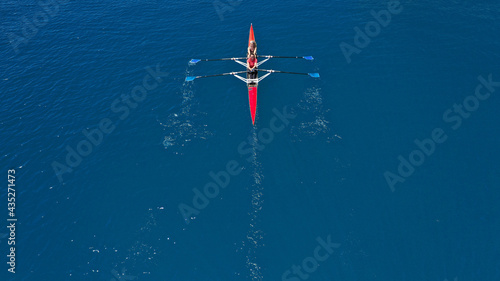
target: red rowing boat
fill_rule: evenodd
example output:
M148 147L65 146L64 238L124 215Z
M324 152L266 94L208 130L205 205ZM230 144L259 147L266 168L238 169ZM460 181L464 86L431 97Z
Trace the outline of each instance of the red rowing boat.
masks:
M249 104L252 121L252 124L255 125L255 121L257 106L257 93L258 83L268 76L272 73L283 73L290 74L307 75L314 78L318 78L320 77L318 73L307 73L289 72L273 70L258 69L262 72L268 72L264 75L258 78L258 73L254 73L251 75L248 70L218 74L199 76L187 76L185 81L193 81L198 78L203 78L221 76L231 75L239 79L247 84L248 90ZM201 61L225 61L232 60L248 69L247 61L247 57L241 57L239 58L206 59L191 59L189 63L193 65ZM304 59L311 61L315 59L311 56L294 56L290 57L280 56L257 56L265 59L257 63L257 67L272 58ZM249 36L248 46L250 46L250 42L255 40L253 25L251 24ZM236 74L242 74L247 73L246 78ZM246 61L239 61L244 60Z
M249 79L251 78L249 73L247 73L247 80L248 92L250 111L253 125L255 124L255 120L257 105L257 90L258 82L251 82ZM249 41L248 45L250 46L250 42L255 40L255 38L253 29L253 25L251 24L249 36Z

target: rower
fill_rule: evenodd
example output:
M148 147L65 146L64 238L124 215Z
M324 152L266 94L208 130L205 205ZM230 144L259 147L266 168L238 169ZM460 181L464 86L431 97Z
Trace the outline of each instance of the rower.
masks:
M247 62L247 69L250 79L256 79L257 77L257 59L255 55L256 54L251 54L248 59Z
M256 41L250 41L249 48L248 46L247 53L247 58L249 58L252 54L256 55L257 53L257 46Z

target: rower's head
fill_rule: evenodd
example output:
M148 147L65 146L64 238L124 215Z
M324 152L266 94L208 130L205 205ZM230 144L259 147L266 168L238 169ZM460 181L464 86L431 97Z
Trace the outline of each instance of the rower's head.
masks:
M252 61L256 59L256 58L255 54L252 54L251 53L250 58Z
M257 47L256 41L252 41L254 40L250 41L250 46L253 50L254 49Z

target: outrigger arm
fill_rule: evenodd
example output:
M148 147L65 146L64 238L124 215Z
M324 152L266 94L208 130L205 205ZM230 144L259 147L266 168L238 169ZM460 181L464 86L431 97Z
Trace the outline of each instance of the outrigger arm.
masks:
M234 75L235 77L248 84L249 83L258 83L264 79L264 78L268 77L271 73L268 73L256 79L248 79L235 74Z
M245 67L249 67L248 66L246 62L239 61L238 59L234 59L235 62ZM262 61L257 63L257 67L269 60L271 58L267 58Z
M236 59L234 61L239 64L240 64L245 67L247 67L247 63L240 61Z

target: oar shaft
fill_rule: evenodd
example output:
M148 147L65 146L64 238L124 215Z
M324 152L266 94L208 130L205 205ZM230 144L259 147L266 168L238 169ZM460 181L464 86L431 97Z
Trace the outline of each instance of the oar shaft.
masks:
M233 72L227 73L217 74L211 75L201 76L196 77L198 78L205 78L212 77L223 76L237 74L246 72L248 71L241 71L237 72Z
M281 73L292 74L305 75L309 75L309 73L303 73L291 72L281 71L275 70L271 70L259 69L259 71L262 71L274 73Z
M188 76L186 79L186 81L193 81L194 79L205 78L221 76L231 75L245 73L248 71L237 71L239 72L234 72L218 74L211 75L199 76Z
M258 55L257 57L275 58L304 58L301 56L270 56Z
M318 78L320 77L319 73L306 73L290 72L274 70L268 70L260 69L260 71L263 71L271 73L279 73L292 74L303 75L307 75L314 78Z
M243 59L247 59L242 57L240 58L229 58L213 59L203 59L200 61L221 61L228 60Z
M237 58L228 58L212 59L192 59L191 58L190 63L195 64L201 61L226 61L230 60L247 59L243 57L239 57Z
M311 56L272 56L268 55L264 56L262 55L257 56L257 57L274 58L284 58L297 59L301 59L312 60L315 59Z

